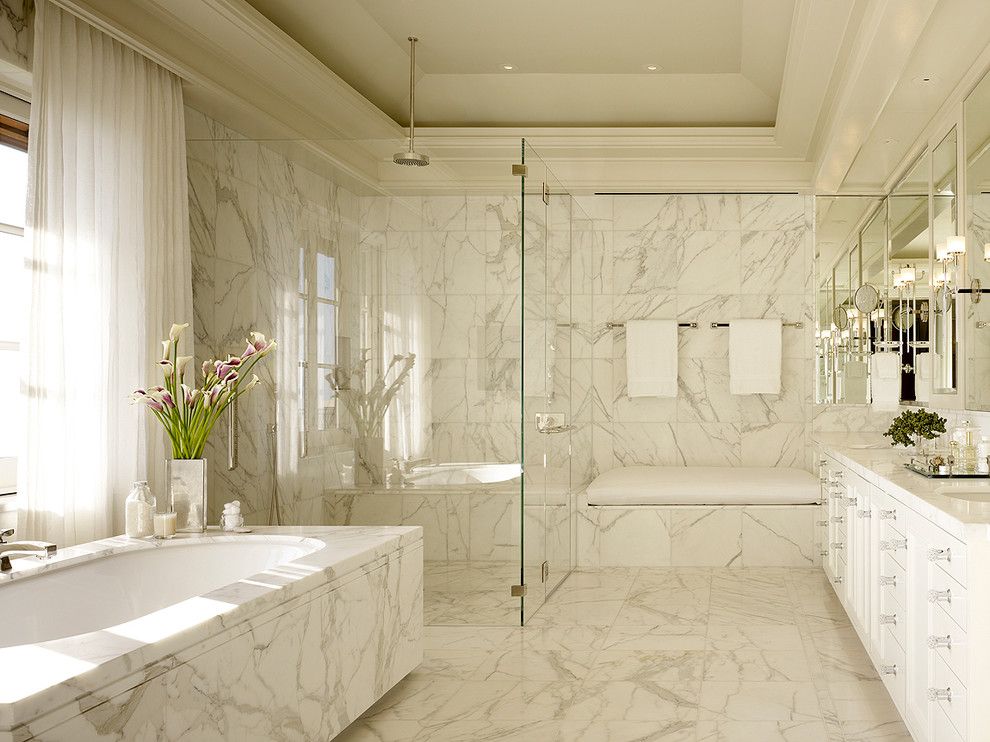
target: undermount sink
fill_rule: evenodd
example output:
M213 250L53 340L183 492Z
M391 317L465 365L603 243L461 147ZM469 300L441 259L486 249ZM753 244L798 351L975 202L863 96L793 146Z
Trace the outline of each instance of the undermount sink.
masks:
M956 499L972 502L990 503L990 486L986 487L944 486L937 489L935 493Z

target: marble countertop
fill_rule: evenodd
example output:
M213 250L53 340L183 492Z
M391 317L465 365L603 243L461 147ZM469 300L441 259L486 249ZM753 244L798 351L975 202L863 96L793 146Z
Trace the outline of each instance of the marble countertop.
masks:
M393 554L421 547L422 529L417 526L304 526L300 527L258 527L250 534L225 534L214 528L202 535L182 534L167 542L116 537L60 550L57 556L43 563L32 559L17 559L15 571L0 583L0 603L6 611L31 610L30 606L3 605L3 586L13 580L42 579L45 572L124 552L175 546L194 541L198 543L267 536L322 542L322 546L254 579L247 577L206 594L209 610L198 610L183 620L177 613L166 622L160 617L169 607L127 623L132 628L141 621L158 622L154 641L143 642L108 629L40 643L0 648L0 734L63 707L74 715L105 700L105 694L119 692L165 671L215 645L235 629L269 620L288 602L314 590L331 590L358 571L374 569Z
M906 500L909 506L956 537L965 540L972 538L990 539L990 479L930 479L904 468L910 456L904 451L891 447L888 440L877 434L872 436L816 433L813 438L820 448L873 484L898 499ZM952 491L979 492L980 501L965 500L949 496Z

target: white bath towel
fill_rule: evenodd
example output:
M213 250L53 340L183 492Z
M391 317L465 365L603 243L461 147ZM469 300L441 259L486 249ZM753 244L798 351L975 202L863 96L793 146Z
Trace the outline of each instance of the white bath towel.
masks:
M900 380L900 355L895 352L878 352L871 355L871 384L872 404L875 409L882 410L893 410L899 407L901 385Z
M626 323L626 350L627 392L629 397L676 397L678 377L678 331L677 322L673 320L633 320Z
M729 334L729 357L730 391L733 395L756 394L779 394L781 389L782 329L781 319L734 319L730 321Z
M928 352L918 352L915 357L915 400L919 402L929 402L931 398L932 386L932 354Z

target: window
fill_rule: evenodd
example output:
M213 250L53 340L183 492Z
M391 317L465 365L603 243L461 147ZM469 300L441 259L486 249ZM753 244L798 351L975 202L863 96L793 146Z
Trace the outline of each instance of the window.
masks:
M24 235L27 182L27 125L0 114L0 409L3 413L0 428L0 495L13 493L16 489L16 455L21 426L17 417L21 409L19 383L21 329L26 319L27 291L24 263L26 255Z
M299 272L298 301L300 359L299 368L299 404L304 416L303 437L303 451L305 456L307 431L325 431L334 427L336 420L336 402L335 395L326 377L337 362L337 316L339 303L337 293L337 266L335 257L329 253L329 246L299 248Z

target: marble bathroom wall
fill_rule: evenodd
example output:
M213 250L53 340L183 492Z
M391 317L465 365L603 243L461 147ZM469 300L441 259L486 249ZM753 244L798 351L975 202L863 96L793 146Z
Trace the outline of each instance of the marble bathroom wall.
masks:
M7 63L23 70L29 70L31 66L32 23L34 8L33 0L0 0L0 63Z
M187 108L187 132L190 227L193 268L195 350L196 362L242 351L246 335L254 329L278 340L279 349L256 368L264 383L242 399L238 411L238 465L228 470L227 419L220 420L205 451L209 462L209 522L217 522L223 502L239 498L247 523L266 523L277 474L282 523L323 523L323 492L347 479L352 457L349 435L317 420L321 394L330 395L321 371L309 364L317 328L300 294L318 257L334 261L338 286L337 335L344 337L359 336L359 296L345 289L359 276L358 231L358 196L335 181L283 155L275 146L250 141L197 111Z
M592 351L593 395L593 463L595 473L626 465L808 466L807 440L812 408L813 258L812 197L789 194L688 194L680 195L628 195L579 197L579 204L594 218L595 232L592 252L584 257L592 274L591 293L579 303L590 307L583 334ZM699 328L680 330L678 398L629 399L626 393L624 328L608 329L604 324L642 318L660 318L699 322ZM805 323L803 329L783 328L782 392L778 395L733 396L728 393L728 331L709 328L709 322L740 318L776 317Z

